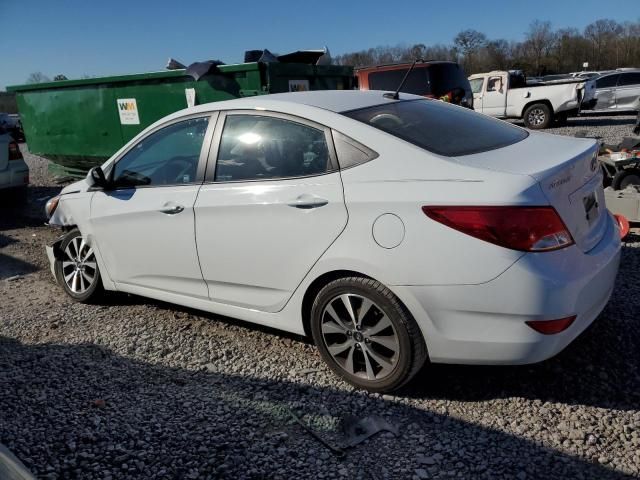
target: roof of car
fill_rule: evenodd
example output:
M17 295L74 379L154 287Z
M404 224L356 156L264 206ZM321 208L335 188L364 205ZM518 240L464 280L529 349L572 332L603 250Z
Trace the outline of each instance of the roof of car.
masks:
M194 107L188 110L194 113L212 110L247 109L273 109L274 105L299 104L315 107L338 113L397 101L383 96L385 92L372 90L365 91L353 90L324 90L317 91L294 92L247 97L225 101L215 102ZM399 98L403 100L424 99L424 97L409 94L401 93ZM183 109L182 114L186 113Z

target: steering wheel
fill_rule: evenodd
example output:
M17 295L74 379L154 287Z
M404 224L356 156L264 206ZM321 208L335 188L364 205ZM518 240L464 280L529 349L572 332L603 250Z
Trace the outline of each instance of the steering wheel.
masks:
M190 182L195 179L197 161L194 162L193 157L183 156L173 158L165 165L164 170L165 183L169 184L180 183L186 183L183 177L188 176Z

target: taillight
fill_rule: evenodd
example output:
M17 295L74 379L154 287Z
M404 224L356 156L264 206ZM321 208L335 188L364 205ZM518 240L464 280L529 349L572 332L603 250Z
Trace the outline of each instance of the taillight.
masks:
M13 141L9 143L9 160L18 160L23 159L23 157L18 145L16 142Z
M542 334L548 335L555 334L559 333L565 330L575 321L576 317L575 315L571 316L558 319L550 320L534 320L525 322L529 327Z
M553 207L543 206L480 206L476 207L462 206L425 206L421 209L430 218L449 227L479 239L507 248L523 251L532 252L557 250L573 244L574 240L560 217Z

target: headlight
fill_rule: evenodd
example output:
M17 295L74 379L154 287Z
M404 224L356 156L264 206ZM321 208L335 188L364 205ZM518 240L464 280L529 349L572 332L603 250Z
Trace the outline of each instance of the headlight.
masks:
M57 209L60 197L59 196L55 196L48 200L45 206L45 212L47 216L48 220L52 216L56 209Z

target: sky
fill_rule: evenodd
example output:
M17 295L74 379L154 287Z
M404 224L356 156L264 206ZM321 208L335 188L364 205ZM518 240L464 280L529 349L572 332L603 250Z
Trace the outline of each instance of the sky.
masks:
M424 0L418 1L367 1L299 0L295 1L137 0L0 0L0 30L1 34L0 91L8 85L24 83L32 72L41 72L50 77L60 74L73 78L134 73L162 70L170 56L186 64L196 61L219 59L226 63L242 62L244 50L265 48L280 54L301 49L329 48L333 55L384 45L451 43L458 32L470 28L483 32L491 39L522 40L529 24L536 19L551 21L554 28L573 27L581 29L598 18L610 18L619 21L640 19L640 0L570 0L514 0L507 2L486 2L459 0L452 2Z

